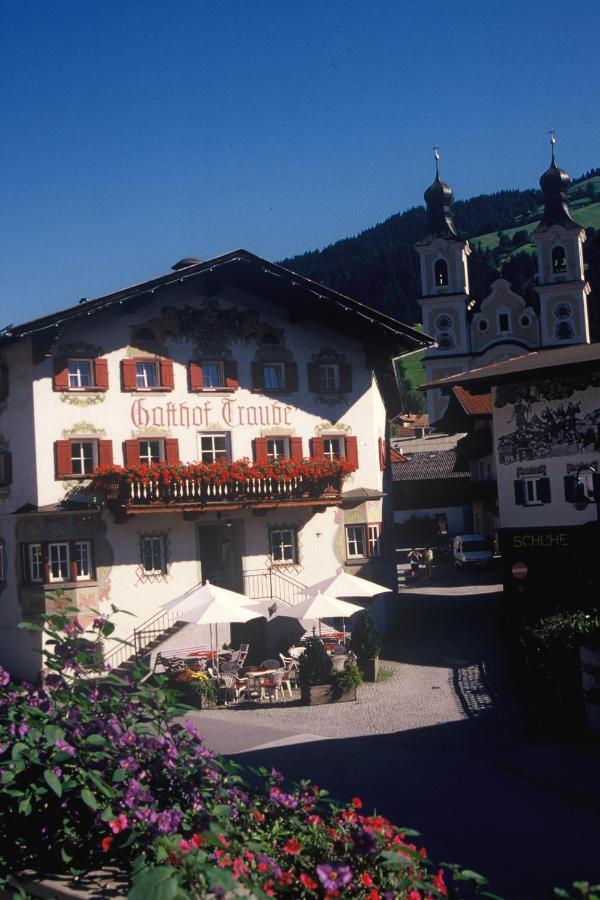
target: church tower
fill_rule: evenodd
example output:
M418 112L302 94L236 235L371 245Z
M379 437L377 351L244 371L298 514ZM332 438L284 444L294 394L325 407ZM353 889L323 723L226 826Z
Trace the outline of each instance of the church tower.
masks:
M414 246L420 258L422 295L420 301L424 331L436 338L437 346L427 349L424 364L428 381L465 371L469 367L468 360L470 345L467 315L469 285L467 260L470 252L469 244L459 237L454 223L452 210L453 190L441 180L439 173L439 154L436 147L434 153L436 171L434 181L424 193L427 211L427 234ZM447 405L447 398L438 390L428 391L428 411L431 424L441 418Z
M566 192L570 182L568 174L557 166L555 158L555 136L551 135L552 156L549 168L540 178L544 207L543 218L532 235L536 246L538 266L538 285L536 289L540 304L540 338L542 347L564 345L590 342L587 303L590 288L585 279L583 259L583 244L586 238L584 229L573 220L569 207Z

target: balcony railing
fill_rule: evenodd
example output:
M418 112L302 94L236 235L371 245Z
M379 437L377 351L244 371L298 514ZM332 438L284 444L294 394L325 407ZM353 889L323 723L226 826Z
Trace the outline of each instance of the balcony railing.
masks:
M305 460L297 465L287 461L259 466L247 463L217 464L193 464L170 467L159 464L135 468L105 467L94 472L94 487L104 489L108 504L113 507L132 512L153 507L182 510L206 507L231 509L264 505L332 505L339 502L344 477L354 469L344 460Z

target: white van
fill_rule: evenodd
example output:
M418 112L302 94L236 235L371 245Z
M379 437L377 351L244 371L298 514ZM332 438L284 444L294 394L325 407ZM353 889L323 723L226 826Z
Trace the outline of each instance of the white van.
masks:
M457 567L472 566L485 566L492 562L493 558L493 552L491 544L483 535L477 534L464 534L455 536L453 547L453 554L454 562Z

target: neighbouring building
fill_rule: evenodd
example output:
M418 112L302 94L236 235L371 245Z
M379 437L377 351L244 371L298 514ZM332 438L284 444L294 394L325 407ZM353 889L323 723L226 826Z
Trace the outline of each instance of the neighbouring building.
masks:
M31 677L39 666L39 634L18 629L18 624L54 606L47 592L59 589L83 617L116 605L116 637L126 638L136 626L139 647L169 625L160 606L206 578L257 597L275 596L291 601L301 588L343 568L395 587L392 491L386 466L387 418L400 412L393 358L431 345L432 340L384 314L240 249L209 261L183 259L166 275L0 332L0 662L15 674ZM279 481L271 471L289 461L290 476ZM203 463L219 470L210 478L200 471ZM255 465L250 481L242 472Z
M426 234L415 248L420 256L422 296L420 302L424 328L437 342L426 351L424 362L427 382L439 381L451 375L524 354L536 349L590 343L587 302L590 289L585 277L583 259L584 230L572 217L565 194L571 179L555 162L553 138L551 164L540 180L543 196L543 215L533 234L537 255L538 271L535 308L513 291L505 279L500 278L493 283L490 294L484 298L472 298L469 286L469 243L458 235L452 214L453 192L440 178L437 159L435 180L425 193L428 219ZM428 392L428 413L432 426L442 417L448 402L448 392L441 387Z
M431 383L433 388L462 386L472 393L492 394L494 456L498 490L500 526L499 532L505 594L520 614L526 615L557 607L570 608L597 606L600 593L600 571L596 562L600 540L600 344L592 344L536 352ZM574 483L579 480L579 494L574 498Z

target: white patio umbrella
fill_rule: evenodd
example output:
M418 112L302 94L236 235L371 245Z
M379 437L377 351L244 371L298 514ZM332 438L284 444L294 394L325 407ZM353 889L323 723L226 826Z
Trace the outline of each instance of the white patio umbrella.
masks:
M292 606L286 606L279 604L274 616L282 616L299 620L309 619L319 621L319 629L322 618L343 617L348 617L362 610L360 606L320 592Z
M387 592L391 589L363 578L358 577L346 572L342 571L320 582L311 585L308 589L311 592L322 592L334 597L373 597L380 593Z
M196 585L179 597L163 605L164 609L175 611L179 619L188 623L201 625L206 624L210 625L211 645L212 651L212 625L215 625L215 644L217 673L219 668L218 651L218 623L243 623L255 618L260 617L263 613L249 607L251 601L243 595L206 582L204 585Z

